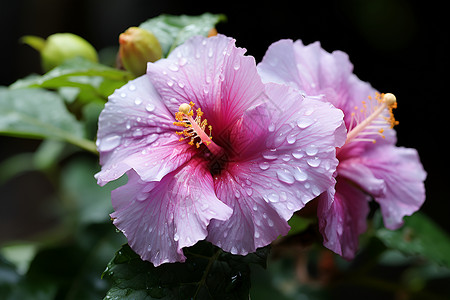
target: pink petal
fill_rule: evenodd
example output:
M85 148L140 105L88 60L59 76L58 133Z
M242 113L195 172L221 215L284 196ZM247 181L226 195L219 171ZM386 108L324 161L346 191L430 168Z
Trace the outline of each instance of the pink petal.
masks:
M160 182L143 182L134 170L127 173L129 180L127 184L113 191L112 196L112 201L115 212L111 215L117 228L121 230L127 238L130 246L142 259L150 261L156 266L168 262L185 261L182 248L194 245L198 241L204 239L207 234L207 227L212 219L225 220L232 214L232 210L219 200L214 193L212 178L204 161L193 159L181 168L164 176Z
M192 153L186 143L177 143L178 137L173 133L178 129L173 125L174 119L173 113L168 110L146 75L145 75L130 82L113 93L99 117L99 127L97 139L97 144L100 155L100 163L103 169L95 176L99 184L103 185L110 181L118 178L132 167L147 180L159 180L166 174L172 171L191 157ZM159 165L153 165L156 160Z
M390 229L398 229L403 223L403 217L411 215L421 207L425 199L425 192L424 181L427 175L423 168L416 150L407 148L391 146L384 146L375 148L364 156L364 165L370 168L375 177L382 179L386 185L386 190L385 194L380 196L375 195L375 199L380 205L386 227Z
M147 72L166 105L174 112L178 111L178 107L182 103L194 102L196 106L201 108L216 134L227 130L237 119L241 117L242 113L263 96L264 88L256 69L256 64L253 57L244 56L245 49L237 48L234 40L219 34L217 37L206 38L198 36L190 39L172 52L167 59L163 59L153 63L149 63Z
M345 134L342 119L342 112L327 103L303 98L297 91L286 86L272 84L265 89L268 99L274 100L248 110L237 124L238 129L232 131L232 143L238 150L237 161L228 165L227 169L215 177L217 196L233 209L233 215L225 222L213 221L209 227L208 240L228 251L244 255L268 244L279 235L286 234L289 228L287 222L293 213L334 184L333 174L338 163L335 157L335 147L342 145ZM275 108L275 103L280 105Z
M318 206L319 229L324 239L324 246L347 259L353 259L358 248L359 243L358 238L361 233L365 232L367 227L366 220L369 210L368 202L371 197L356 188L344 178L338 178L335 195L335 189L331 188L320 196Z

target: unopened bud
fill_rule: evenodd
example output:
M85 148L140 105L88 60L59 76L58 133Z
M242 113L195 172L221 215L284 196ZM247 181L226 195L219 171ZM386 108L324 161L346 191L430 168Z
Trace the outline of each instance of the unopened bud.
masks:
M57 33L52 35L51 35L45 40L39 37L33 36L24 36L21 40L40 52L43 71L46 72L63 63L65 60L76 57L82 57L94 62L98 61L97 53L95 49L91 44L81 37L71 33Z
M119 40L120 45L119 54L120 62L124 68L132 73L136 76L139 76L145 74L148 61L149 62L154 62L162 57L162 49L158 40L151 32L138 27L131 27L121 34L120 33Z

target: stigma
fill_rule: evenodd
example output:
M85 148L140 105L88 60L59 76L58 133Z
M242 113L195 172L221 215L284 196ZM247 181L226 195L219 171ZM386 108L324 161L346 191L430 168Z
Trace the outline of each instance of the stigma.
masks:
M195 110L196 114L195 118L193 118L194 114L194 110L193 109L195 105L193 102L188 103L184 103L179 106L179 111L175 113L175 119L178 120L172 124L185 128L181 131L176 131L175 133L180 136L179 141L189 140L188 144L194 146L198 149L203 144L210 150L212 154L216 155L220 155L223 151L221 147L220 147L212 141L212 126L208 124L207 120L205 119L202 120L203 113L200 108ZM208 130L209 134L206 133L206 127Z
M387 129L391 129L400 122L394 119L393 109L397 108L397 104L396 97L390 93L383 94L377 93L374 100L371 96L368 97L368 101L362 101L362 107L355 106L351 115L351 119L346 140L346 144L356 141L376 143L376 137L380 136L385 139L383 132Z

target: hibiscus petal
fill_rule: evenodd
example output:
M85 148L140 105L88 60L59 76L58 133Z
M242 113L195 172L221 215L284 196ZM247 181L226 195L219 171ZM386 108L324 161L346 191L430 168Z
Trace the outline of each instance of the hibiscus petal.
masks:
M179 104L193 102L201 108L208 120L214 120L213 127L215 132L219 133L229 128L231 123L241 117L242 113L261 97L264 93L264 87L257 73L255 59L249 56L243 56L246 50L235 46L235 40L221 35L208 38L198 36L190 39L172 51L167 59L162 59L154 63L149 63L147 71L153 83L165 102L170 111L178 111Z
M304 46L301 40L294 41L290 40L281 40L271 45L267 51L262 61L258 66L258 70L264 82L270 82L283 83L297 88L312 96L313 95L325 94L328 101L339 107L345 102L340 100L347 99L348 95L347 80L352 74L353 66L350 62L347 54L340 51L336 51L329 53L321 48L320 42L317 42ZM366 100L366 96L362 100Z
M386 146L375 148L364 155L364 165L368 167L377 178L384 180L386 187L385 195L375 196L375 200L380 204L384 222L386 227L393 230L399 228L403 223L403 217L411 215L421 207L425 199L425 192L424 181L427 175L422 166L417 151L413 149L386 145Z
M182 248L194 245L198 241L204 239L207 234L207 227L211 219L224 220L228 219L232 213L231 209L219 200L214 193L212 178L203 161L193 159L180 169L168 174L159 182L143 182L134 170L127 173L129 179L128 183L112 192L112 201L115 212L111 214L117 228L121 230L127 238L131 248L145 260L151 261L155 266L168 262L185 261Z
M232 171L221 175L220 179L215 181L217 197L234 210L229 220L225 221L212 220L208 228L208 235L207 240L227 251L236 254L244 255L256 251L256 249L267 245L277 238L278 236L287 234L290 228L285 219L279 215L275 209L267 203L268 197L264 200L261 192L267 193L267 181L259 182L255 175L254 170L244 169L244 167L235 166ZM273 189L278 197L278 190Z
M184 143L177 143L178 136L173 133L178 129L173 125L174 119L173 112L168 111L157 92L146 75L145 75L130 82L113 93L99 117L99 128L97 138L97 144L100 156L101 171L95 175L99 184L103 185L118 178L131 168L134 168L146 181L159 180L166 174L174 170L192 156L189 146ZM152 162L158 162L157 166Z
M367 229L366 219L369 212L369 207L368 202L371 197L356 188L344 178L338 176L336 187L336 195L333 187L319 197L318 209L319 229L324 239L324 246L347 259L353 259L358 248L359 243L358 240L359 235Z
M327 103L303 98L297 90L284 86L273 84L266 89L267 95L271 100L284 99L273 103L269 102L248 110L236 125L237 130L233 129L232 142L241 153L237 154L238 159L233 163L229 163L225 172L215 177L217 196L233 209L233 215L225 222L214 221L210 224L208 239L228 251L245 254L268 244L279 235L286 234L289 228L287 222L293 213L334 184L333 174L338 162L335 157L335 147L342 145L345 138L345 131L342 120L342 112ZM276 108L274 103L281 103Z

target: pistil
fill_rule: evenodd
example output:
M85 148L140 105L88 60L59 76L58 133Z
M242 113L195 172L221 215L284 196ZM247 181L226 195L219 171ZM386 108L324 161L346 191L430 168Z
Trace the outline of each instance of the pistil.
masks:
M367 117L367 105L363 100L363 107L360 112L364 114L364 119L360 122L358 122L358 118L354 112L352 114L348 133L347 135L346 144L353 141L367 141L375 143L377 141L369 136L378 135L384 138L383 132L388 125L391 128L398 124L394 117L392 110L397 107L396 97L390 93L385 94L377 94L376 97L377 104L374 106L370 97L370 113ZM384 111L388 111L389 116L382 115ZM357 123L357 125L353 127L353 123ZM360 109L355 106L355 110Z

